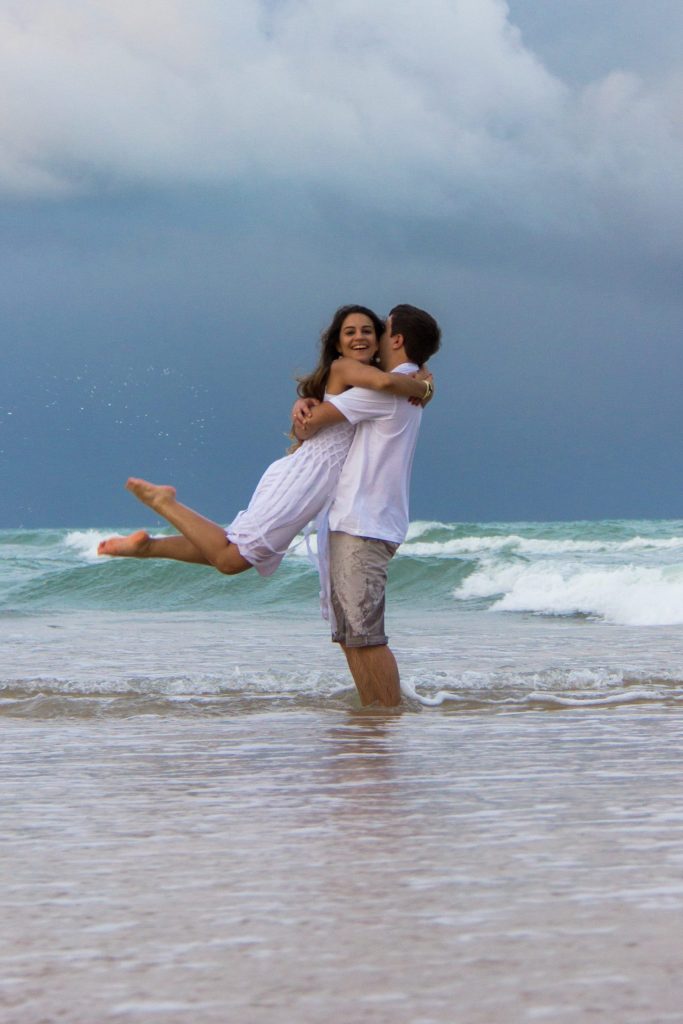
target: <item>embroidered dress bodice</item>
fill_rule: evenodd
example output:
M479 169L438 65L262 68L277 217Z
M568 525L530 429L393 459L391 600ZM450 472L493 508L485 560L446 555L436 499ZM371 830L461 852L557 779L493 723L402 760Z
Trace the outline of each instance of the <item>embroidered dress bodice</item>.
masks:
M239 513L227 531L228 538L238 546L242 555L255 566L261 575L270 575L276 569L293 538L325 508L329 505L352 441L355 427L345 420L320 431L304 443L293 453L278 460L267 469L257 487L247 509Z

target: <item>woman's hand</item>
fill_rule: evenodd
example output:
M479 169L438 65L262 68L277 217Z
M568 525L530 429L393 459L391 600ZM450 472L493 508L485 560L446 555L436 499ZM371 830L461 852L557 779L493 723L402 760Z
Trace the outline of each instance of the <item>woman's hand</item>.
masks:
M320 401L314 398L300 398L294 404L292 408L292 421L294 428L297 425L304 426L311 415L311 409L320 404Z
M409 400L412 404L424 407L427 405L433 396L434 389L433 378L432 374L425 365L414 373L410 374L411 377L417 380L429 382L431 388L422 399L418 398L410 398Z

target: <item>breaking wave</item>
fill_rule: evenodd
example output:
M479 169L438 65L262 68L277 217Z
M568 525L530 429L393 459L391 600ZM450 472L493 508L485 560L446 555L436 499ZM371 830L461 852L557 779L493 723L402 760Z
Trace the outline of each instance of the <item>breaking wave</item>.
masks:
M390 570L391 602L409 602L416 607L445 609L454 602L459 608L552 616L586 616L624 625L675 625L683 623L683 521L613 521L564 523L470 524L415 521ZM0 615L56 608L119 610L287 608L298 602L316 603L318 591L317 576L306 555L303 539L293 545L278 572L265 582L252 572L231 580L205 569L166 562L103 559L96 556L99 540L121 530L82 529L76 530L8 531L0 532Z

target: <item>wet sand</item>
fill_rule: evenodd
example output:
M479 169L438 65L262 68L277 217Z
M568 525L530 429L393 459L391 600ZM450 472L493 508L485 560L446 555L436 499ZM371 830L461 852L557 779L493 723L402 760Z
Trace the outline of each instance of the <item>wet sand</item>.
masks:
M637 706L498 713L436 709L389 714L325 707L253 711L195 718L191 706L169 717L0 719L1 1019L14 1024L118 1022L297 1024L348 1021L354 1024L512 1024L531 1021L639 1024L680 1020L680 924L683 907L683 718L677 709Z

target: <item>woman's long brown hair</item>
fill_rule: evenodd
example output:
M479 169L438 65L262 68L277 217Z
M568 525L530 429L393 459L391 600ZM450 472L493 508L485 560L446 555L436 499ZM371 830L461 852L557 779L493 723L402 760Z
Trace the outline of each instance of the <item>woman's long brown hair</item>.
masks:
M384 330L384 323L374 312L365 306L353 304L342 306L336 311L330 324L321 335L320 344L320 357L317 367L308 375L298 379L297 394L304 399L309 397L323 400L331 365L340 356L339 343L341 328L346 318L351 314L358 313L365 315L372 321L378 342Z

